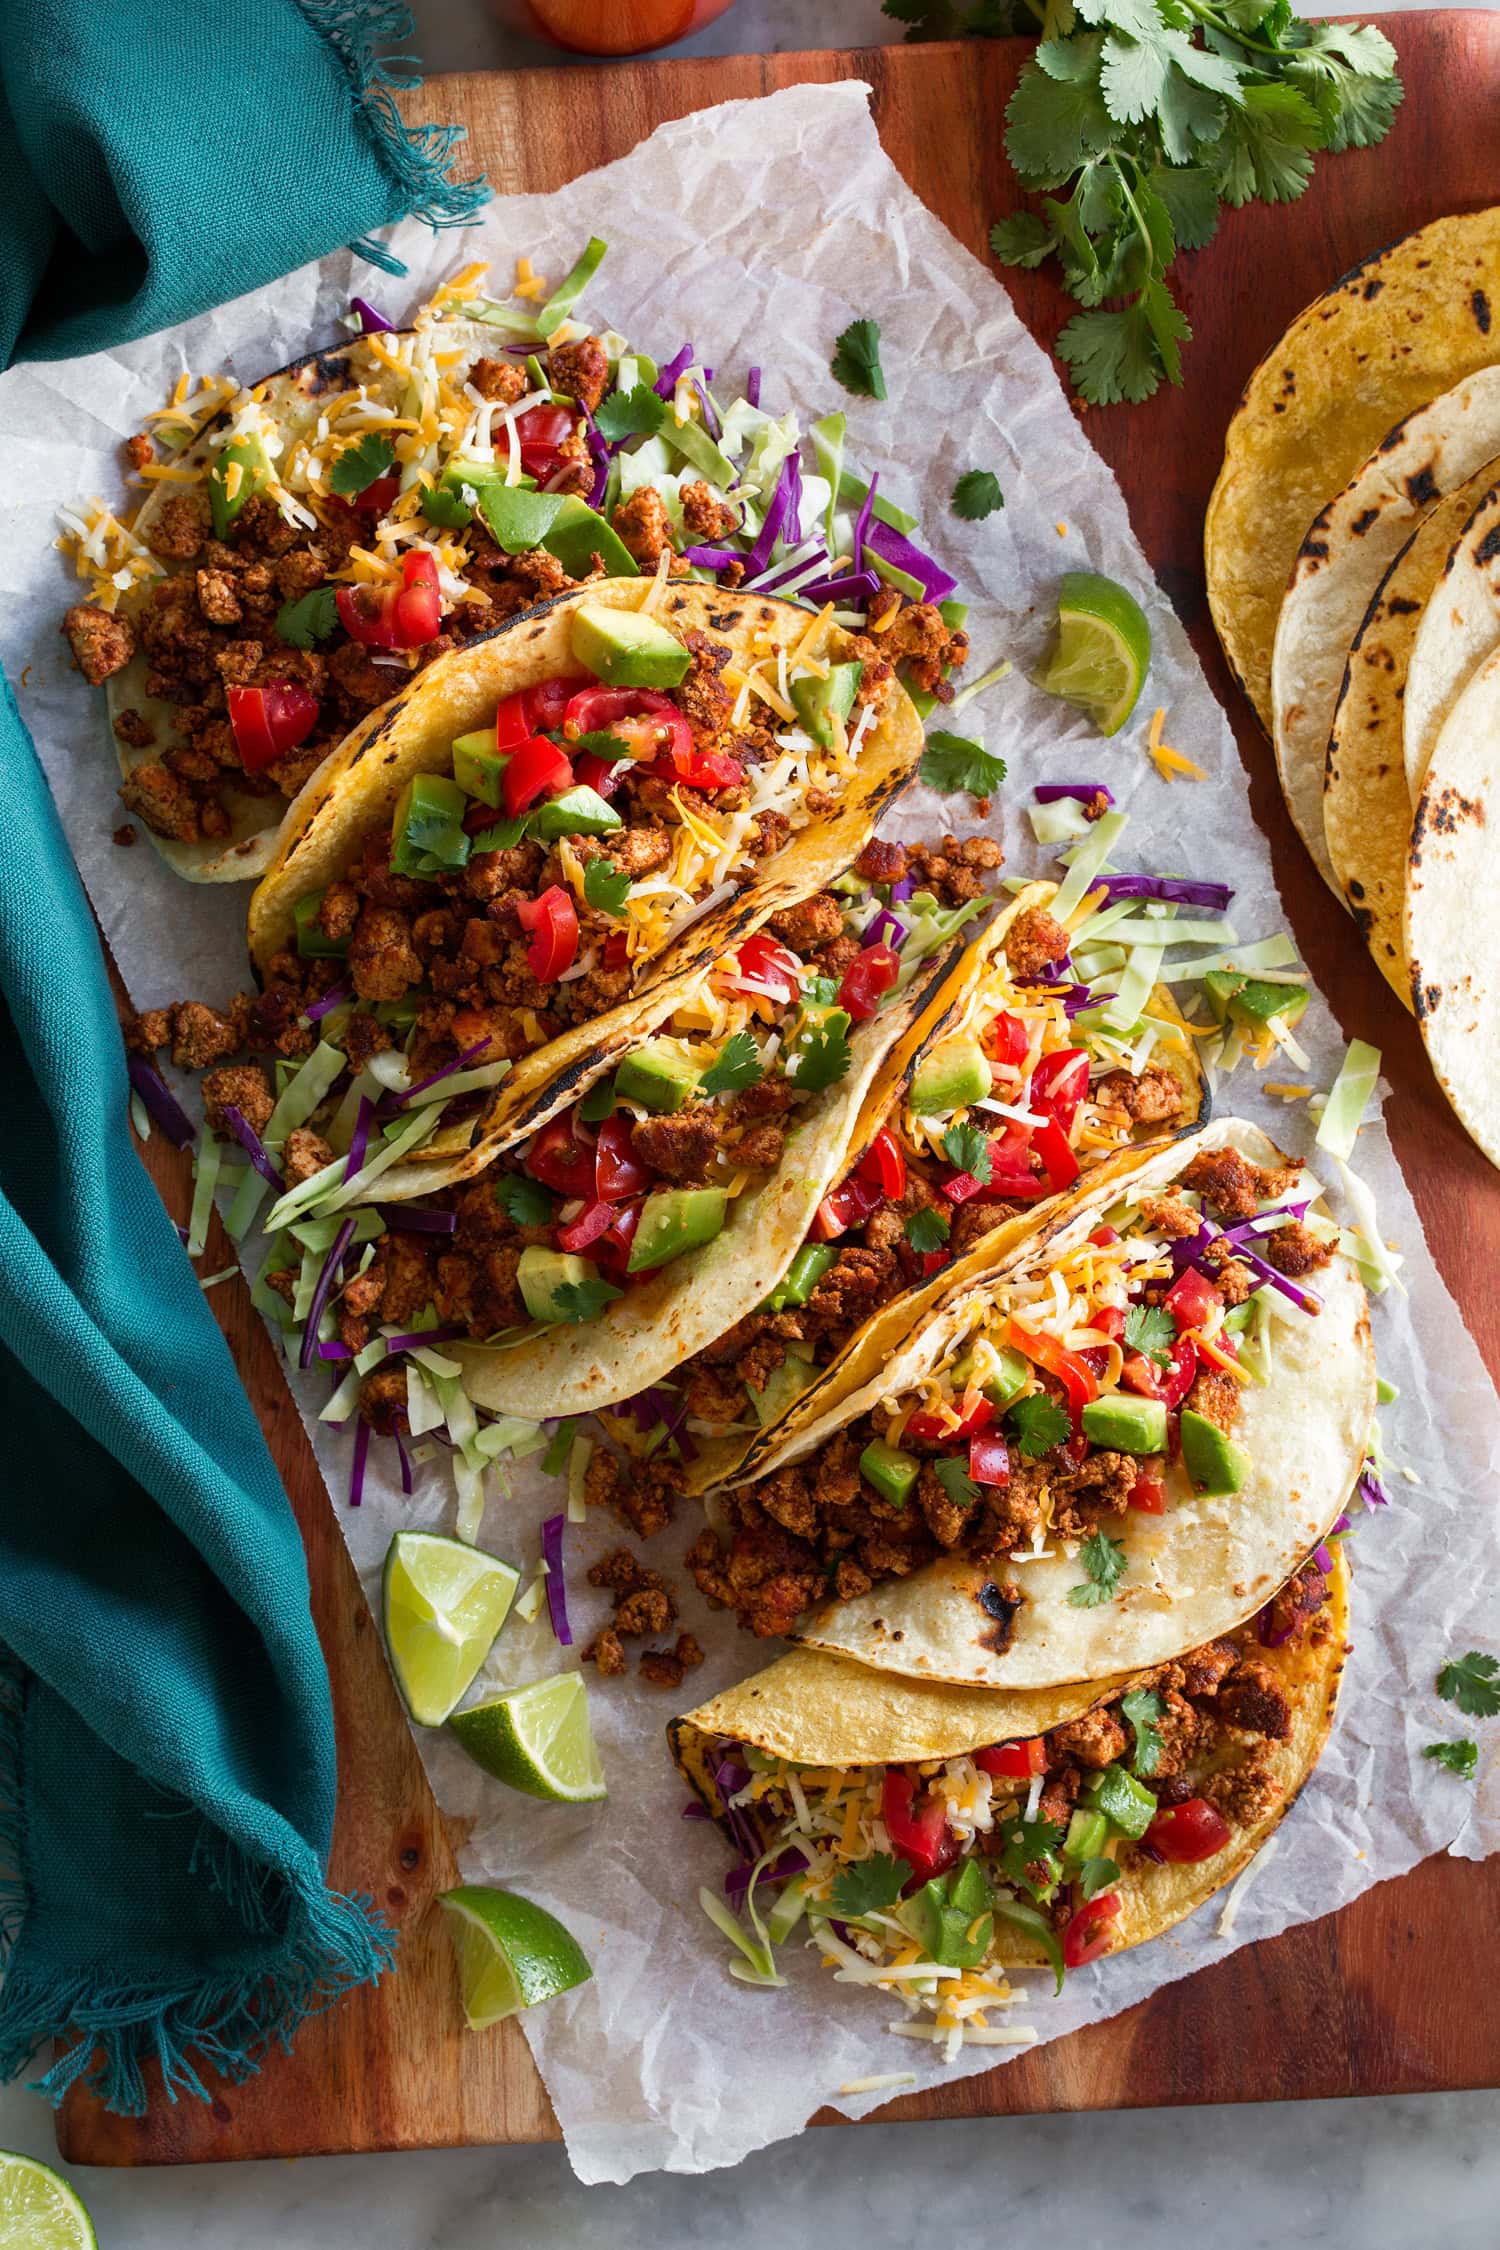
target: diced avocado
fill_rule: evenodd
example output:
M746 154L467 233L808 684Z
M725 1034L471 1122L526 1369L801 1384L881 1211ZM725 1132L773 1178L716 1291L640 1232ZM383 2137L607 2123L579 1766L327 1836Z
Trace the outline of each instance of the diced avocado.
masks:
M1166 1406L1160 1401L1118 1393L1084 1404L1080 1417L1083 1434L1097 1445L1137 1455L1164 1453L1167 1443Z
M251 432L234 439L224 447L210 472L208 481L213 533L217 539L223 540L247 502L270 478L270 465L260 438Z
M391 865L393 872L410 877L427 877L466 866L472 843L462 824L469 801L455 780L441 774L425 773L412 777L397 802L393 823Z
M498 546L511 554L537 549L552 528L561 508L561 496L504 484L494 477L477 488L476 511Z
M1181 1410L1180 1429L1183 1463L1196 1493L1206 1497L1229 1497L1241 1491L1250 1471L1250 1456L1211 1421L1190 1408Z
M645 1200L627 1267L631 1273L654 1270L690 1250L701 1247L714 1239L723 1228L728 1198L725 1189L676 1187L654 1190Z
M1309 1004L1309 988L1300 985L1275 983L1252 978L1236 971L1212 971L1201 980L1216 1022L1231 1021L1250 1031L1262 1031L1268 1019L1275 1015L1289 1028L1299 1020Z
M582 1257L543 1247L529 1247L522 1250L518 1262L516 1280L528 1313L538 1322L556 1322L564 1317L557 1304L558 1294L564 1287L580 1285L593 1277L595 1269Z
M912 1109L920 1115L942 1115L968 1106L989 1096L993 1082L990 1065L977 1041L966 1036L957 1036L941 1042L921 1063L913 1078L910 1100Z
M639 575L639 565L606 519L577 495L567 495L541 545L560 562L570 576L581 581L589 576L597 553L609 577Z
M1030 1378L1030 1363L1018 1352L1008 1347L998 1347L993 1350L993 1369L982 1386L985 1396L998 1408L1004 1408L1024 1390Z
M656 1114L671 1114L682 1108L693 1093L699 1074L678 1045L665 1038L645 1039L625 1056L617 1068L614 1085L616 1098L624 1102L634 1102Z
M864 1448L859 1461L860 1472L886 1500L896 1507L903 1507L920 1473L920 1460L879 1438L875 1438Z
M800 1307L807 1303L815 1287L835 1261L838 1252L829 1244L804 1244L795 1255L784 1277L763 1301L758 1310L778 1313L790 1307Z
M979 1859L969 1857L953 1873L933 1878L916 1893L905 1910L931 1959L941 1965L959 1969L975 1967L986 1957L993 1935L992 1900Z
M508 756L499 752L494 728L457 736L452 743L453 776L460 788L469 796L494 809L501 805L501 779Z
M805 673L790 680L790 697L805 730L814 742L825 748L832 748L835 737L833 720L848 721L864 667L859 661L831 664L825 677Z
M320 889L297 900L293 908L298 955L303 958L343 957L347 953L348 939L333 940L327 937L317 919L325 891Z
M787 1411L806 1388L811 1378L812 1370L808 1361L790 1355L769 1374L763 1387L759 1391L749 1387L749 1399L758 1424L763 1428L778 1420Z
M970 1858L963 1861L960 1866L949 1878L949 1902L972 1916L990 1905L989 1887L979 1860Z
M578 663L608 685L663 690L680 684L692 662L690 653L662 624L635 611L609 608L587 600L574 612L571 629L571 653Z
M810 993L805 993L788 1035L787 1052L794 1053L810 1033L825 1034L835 1038L847 1036L852 1020L845 1010L815 997ZM821 980L826 987L833 980Z
M622 827L621 815L592 788L586 785L577 785L538 807L530 821L531 830L540 838L550 841L566 834L599 835Z
M1076 1809L1072 1812L1062 1848L1064 1859L1079 1864L1101 1855L1108 1839L1108 1820L1102 1812Z
M1105 1816L1113 1829L1132 1840L1140 1839L1159 1810L1154 1794L1132 1776L1122 1764L1116 1763L1090 1776L1084 1786L1084 1793L1090 1807Z

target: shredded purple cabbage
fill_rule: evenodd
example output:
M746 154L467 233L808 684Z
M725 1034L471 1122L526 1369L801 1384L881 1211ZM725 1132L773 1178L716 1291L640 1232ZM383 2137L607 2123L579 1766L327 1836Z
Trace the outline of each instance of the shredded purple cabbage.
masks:
M1263 1283L1272 1286L1307 1313L1316 1315L1322 1311L1322 1300L1316 1293L1295 1282L1246 1246L1240 1246L1235 1253L1240 1261L1249 1265Z
M236 1105L224 1105L222 1116L246 1150L255 1169L278 1193L284 1193L286 1184L282 1175L272 1161L258 1135Z
M917 887L917 879L908 875L891 884L889 892L889 902L892 906L912 899Z
M414 1488L411 1462L400 1428L393 1428L392 1433L399 1457L402 1489L404 1496L411 1497Z
M800 460L794 450L784 462L763 523L745 563L746 577L752 579L766 572L777 540L781 536L790 510L794 524L800 520Z
M317 1001L303 1011L304 1019L310 1023L316 1022L349 999L352 993L352 984L347 978L336 983Z
M1104 891L1112 902L1134 898L1147 898L1203 907L1212 911L1224 912L1234 895L1231 888L1220 883L1134 874L1117 874L1097 876L1089 888Z
M1385 1507L1390 1505L1390 1496L1370 1462L1366 1462L1357 1481L1356 1491L1367 1507Z
M560 1513L545 1520L541 1528L542 1554L549 1568L545 1583L549 1613L554 1634L560 1645L572 1646L573 1636L566 1607L566 1592L563 1574L563 1535L566 1518Z
M1331 1528L1329 1536L1336 1537L1352 1528L1352 1520L1347 1511L1340 1515Z
M469 1332L461 1325L452 1324L427 1330L407 1332L387 1339L388 1357L404 1351L455 1340L466 1336Z
M611 456L611 450L597 428L592 414L588 412L586 420L586 440L594 471L594 480L587 498L587 505L596 511L601 507L607 487Z
M1045 987L1058 985L1073 979L1074 973L1070 954L1064 954L1045 966L1034 974L1014 979L1018 987Z
M742 563L745 558L736 550L705 545L696 545L683 548L682 553L683 559L696 566L716 572L722 571L731 563Z
M797 1846L789 1846L758 1878L756 1890L783 1885L805 1871L810 1863L804 1853ZM737 1907L748 1892L752 1872L760 1854L758 1850L753 1857L741 1861L725 1875L723 1886L726 1897Z
M1114 805L1115 799L1109 788L1101 782L1049 782L1035 786L1033 795L1037 803L1048 804L1068 799L1086 803L1102 796L1107 805Z
M335 1238L316 1283L304 1325L298 1363L304 1369L312 1364L318 1344L318 1329L338 1272L353 1240L356 1222L352 1216L343 1222Z
M383 1118L397 1113L408 1105L420 1093L469 1066L491 1043L491 1035L486 1035L461 1052L454 1060L402 1092L385 1094L379 1103L378 1114Z
M376 308L361 296L353 296L350 301L351 309L359 316L362 334L395 332L395 324L387 318Z
M1224 1239L1232 1244L1237 1245L1280 1227L1284 1222L1302 1219L1310 1207L1310 1198L1297 1203L1281 1206L1238 1224L1224 1231Z
M1086 986L1074 985L1062 994L1062 1004L1065 1016L1070 1021L1079 1014L1099 1004Z
M757 590L767 592L773 591L782 586L815 563L822 563L828 560L826 548L819 542L815 553L803 556L777 571L775 575L764 578Z
M848 605L868 605L879 591L879 579L871 569L807 584L800 590L801 598L809 602L838 601Z
M888 943L895 949L899 949L909 933L906 926L887 908L882 908L867 927L863 935L862 944L869 947L882 942Z
M924 600L937 603L956 591L957 580L903 535L877 517L871 518L864 542L887 562L920 581Z
M879 479L877 471L871 476L867 490L855 521L853 535L853 563L856 573L863 569L865 539L872 516Z
M195 1137L193 1125L155 1065L142 1056L132 1054L127 1057L127 1069L130 1083L141 1099L152 1119L176 1147L186 1147Z
M712 1817L698 1799L693 1798L684 1805L680 1814L680 1818L702 1821L707 1821Z
M721 435L721 424L706 386L712 375L712 371L705 369L703 381L695 381L693 387L697 392L702 408L702 425L710 438L717 442Z
M388 1229L412 1232L453 1233L457 1228L458 1220L456 1212L420 1209L406 1204L399 1203L376 1207Z
M352 1359L355 1355L350 1346L336 1339L318 1341L316 1348L316 1355L320 1360L337 1362Z
M361 1416L356 1421L353 1458L349 1496L349 1506L356 1508L362 1505L363 1489L371 1432L369 1423Z
M673 397L677 381L692 363L693 355L691 343L685 343L674 357L661 368L654 388L656 395L669 402Z
M366 1096L361 1096L359 1102L342 1178L346 1185L356 1178L365 1160L373 1122L376 1115L376 1103Z
M762 369L758 366L751 366L746 373L745 397L748 404L759 409L760 401Z
M1332 1575L1334 1568L1334 1559L1326 1544L1321 1542L1313 1551L1311 1559L1319 1571L1326 1577Z

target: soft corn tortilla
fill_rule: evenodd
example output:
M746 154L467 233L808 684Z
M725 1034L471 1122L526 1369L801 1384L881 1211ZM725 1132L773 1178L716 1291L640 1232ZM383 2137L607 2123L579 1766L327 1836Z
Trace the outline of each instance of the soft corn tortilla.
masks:
M1500 335L1493 318L1500 305L1500 207L1438 220L1363 261L1298 316L1251 376L1226 438L1224 461L1206 514L1205 558L1211 610L1225 652L1269 734L1272 726L1271 654L1282 598L1307 526L1400 420L1479 369L1500 361Z
M382 1197L406 1198L474 1176L500 1151L536 1131L670 1012L671 994L782 910L817 892L855 861L880 819L914 776L924 743L921 720L905 691L893 682L860 751L858 769L831 810L809 820L731 894L695 920L642 969L638 993L596 1021L581 1023L516 1063L479 1117L384 1176ZM575 668L570 639L573 614L581 603L635 610L655 591L651 579L597 580L544 604L428 666L407 691L368 716L310 779L288 810L272 861L250 902L248 940L258 970L294 941L296 902L333 881L358 857L367 836L387 830L404 787L416 774L449 771L454 737L489 727L499 700ZM809 613L774 597L728 595L697 583L666 584L652 612L670 627L705 631L747 662L754 633L778 626L789 648L807 635ZM818 648L836 662L850 649L849 635L829 625Z
M792 1637L808 1645L906 1677L996 1688L1045 1688L1163 1662L1230 1629L1258 1610L1335 1522L1359 1476L1375 1406L1375 1370L1364 1290L1348 1260L1338 1256L1314 1278L1322 1313L1277 1324L1272 1379L1263 1386L1247 1383L1234 1437L1250 1454L1250 1473L1240 1493L1220 1500L1184 1495L1160 1518L1125 1515L1111 1529L1127 1541L1127 1566L1114 1599L1081 1609L1068 1599L1084 1572L1061 1546L1043 1558L983 1565L953 1556L816 1613ZM967 1274L903 1341L885 1337L882 1358L860 1387L792 1412L773 1453L756 1465L757 1478L814 1453L842 1426L909 1389L944 1361L975 1300L1000 1294L1009 1276L1044 1266L1082 1241L1121 1191L1165 1188L1198 1150L1233 1146L1255 1164L1278 1165L1281 1155L1257 1128L1233 1118L1159 1150L1126 1153L1111 1162L1090 1189L1020 1245L1003 1249L982 1280ZM1015 1579L1026 1597L1013 1617L998 1623L982 1599L1000 1579Z
M725 1226L713 1240L652 1273L585 1324L544 1328L518 1345L455 1347L467 1393L476 1404L498 1414L533 1415L540 1400L549 1416L577 1416L614 1405L653 1385L756 1308L781 1279L805 1238L820 1201L846 1170L850 1131L867 1097L878 1090L884 1108L899 1096L923 1044L923 1023L951 971L952 949L925 963L908 991L851 1034L851 1065L843 1078L807 1107L790 1131L781 1163L762 1183L733 1199Z
M778 1454L792 1416L799 1421L868 1381L931 1309L964 1285L966 1278L987 1273L1012 1247L1032 1235L1081 1192L1077 1184L1062 1196L1032 1205L995 1229L955 1264L873 1314L826 1367L812 1371L808 1387L783 1414L752 1435L697 1441L697 1458L684 1469L684 1489L692 1496L721 1483L749 1479ZM970 946L935 1002L906 1075L908 1080L925 1055L940 1044L961 1014L973 988L988 972L1013 922L1028 910L1048 907L1059 886L1046 880L1026 886ZM1141 1147L1190 1132L1207 1119L1211 1099L1198 1058L1197 1044L1182 1026L1169 987L1157 987L1146 1011L1161 1020L1166 1036L1151 1053L1150 1065L1172 1069L1188 1099L1188 1123L1171 1135L1147 1127ZM867 1098L849 1142L839 1178L855 1166L885 1124L902 1088L875 1086ZM787 1263L801 1242L788 1248Z
M367 351L367 339L359 338L300 358L253 386L272 423L285 439L284 461L297 443L313 438L327 397L348 386L350 362L364 358L361 375L373 397L400 412L406 378ZM279 826L288 809L281 799L239 791L230 795L231 835L190 843L163 837L146 827L152 844L180 876L199 883L256 879L272 862ZM122 779L141 763L156 761L178 737L176 706L148 695L144 684L152 662L142 649L106 683L107 709L111 723L128 708L150 720L155 738L144 747L131 747L110 729ZM466 375L475 361L496 349L494 332L476 323L456 321L442 324L443 349L462 355L454 364ZM174 469L207 471L219 451L211 441L232 420L232 401L172 463ZM144 542L170 499L207 486L173 478L156 483L139 511L134 529ZM170 575L194 572L195 563L166 565ZM401 674L392 673L393 693Z
M1330 732L1350 647L1385 571L1432 505L1469 481L1500 449L1500 367L1484 367L1387 433L1343 489L1317 514L1302 542L1280 611L1272 657L1273 739L1283 794L1295 824L1325 880L1342 897L1323 826L1323 781Z
M1351 647L1329 737L1323 780L1322 824L1333 872L1375 963L1406 1008L1411 1009L1411 983L1402 927L1412 812L1403 753L1403 715L1411 656L1426 607L1461 528L1500 470L1500 462L1490 462L1425 515L1382 579Z
M840 1658L800 1649L670 1725L668 1744L685 1779L712 1814L720 1809L712 1777L716 1745L728 1740L804 1766L823 1769L944 1759L1007 1740L1029 1739L1066 1723L1129 1689L1134 1674L1028 1692L961 1688L899 1679ZM1293 1701L1293 1728L1287 1741L1259 1746L1259 1761L1280 1786L1278 1801L1259 1821L1235 1831L1221 1852L1198 1864L1153 1863L1136 1853L1120 1882L1121 1904L1111 1952L1145 1942L1192 1913L1241 1871L1284 1817L1318 1761L1331 1729L1348 1649L1348 1570L1341 1543L1336 1550L1326 1612L1329 1629L1315 1647L1303 1636L1278 1648L1257 1649L1257 1657L1275 1671ZM1042 1962L1018 1930L997 1921L994 1958L1010 1966Z
M1496 872L1496 824L1500 819L1500 655L1497 648L1465 688L1436 738L1413 823L1407 884L1405 934L1415 1011L1435 1074L1465 1129L1493 1164L1500 1165L1500 979L1497 975L1494 929L1487 910Z
M1403 710L1404 771L1410 804L1415 809L1438 735L1469 679L1500 641L1500 485L1493 478L1460 528L1418 625L1409 663Z

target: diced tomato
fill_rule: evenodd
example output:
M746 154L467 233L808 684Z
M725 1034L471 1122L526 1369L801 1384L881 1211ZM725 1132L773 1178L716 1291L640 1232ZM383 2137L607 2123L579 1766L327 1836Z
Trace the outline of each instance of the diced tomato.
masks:
M880 1187L854 1174L829 1193L819 1205L810 1230L813 1239L822 1242L833 1240L869 1215L884 1199Z
M998 1132L990 1136L991 1161L993 1169L1013 1174L1027 1174L1030 1169L1029 1156L1031 1128L1017 1120L1009 1119L1004 1122Z
M881 996L895 984L900 968L899 956L890 945L881 942L863 947L846 971L839 990L839 1004L856 1023L868 1020L876 1014Z
M1063 1049L1041 1057L1032 1076L1028 1097L1029 1105L1054 1119L1065 1135L1071 1132L1075 1117L1089 1086L1089 1057L1082 1049Z
M527 961L532 974L542 983L554 981L572 966L577 954L579 930L576 908L571 893L554 883L535 900L518 902L516 913L522 927L536 933L527 953Z
M1080 1348L1078 1355L1097 1377L1102 1377L1110 1362L1111 1354L1108 1346L1090 1346Z
M628 966L630 956L628 933L621 928L610 932L605 941L603 952L603 966L610 970L617 970Z
M1091 1324L1117 1342L1123 1337L1126 1319L1126 1313L1122 1307L1110 1306L1101 1308L1091 1316Z
M1082 1905L1068 1922L1063 1939L1064 1964L1071 1969L1087 1965L1109 1950L1113 1925L1121 1910L1121 1894L1116 1889L1100 1894Z
M1004 1340L1063 1383L1075 1420L1083 1406L1098 1396L1098 1384L1093 1372L1079 1354L1070 1350L1048 1334L1028 1330L1013 1318L1007 1322Z
M513 817L527 810L541 797L557 794L571 786L574 776L570 762L558 748L544 737L539 735L528 738L509 754L501 776L501 789L506 812Z
M1164 1301L1167 1310L1171 1313L1180 1329L1197 1329L1221 1309L1222 1301L1217 1290L1196 1268L1188 1267L1172 1286Z
M1152 1361L1139 1352L1127 1351L1123 1358L1120 1380L1123 1387L1143 1397L1156 1399L1161 1397L1161 1372Z
M939 1250L919 1254L921 1278L925 1279L944 1269L950 1263L950 1253Z
M1179 1406L1192 1388L1199 1366L1199 1354L1192 1336L1181 1335L1173 1343L1169 1370L1161 1374L1159 1395L1169 1411Z
M272 683L261 687L231 686L227 692L228 710L235 748L246 771L261 771L304 741L318 720L320 706L318 698L300 684Z
M520 704L525 722L514 739L519 740L534 732L556 731L563 727L568 707L580 693L597 689L598 683L589 674L563 676L541 682L508 699L507 704ZM507 746L505 737L501 737L501 747Z
M1050 1191L1056 1193L1067 1187L1079 1176L1080 1166L1078 1157L1068 1141L1066 1131L1054 1116L1048 1115L1032 1130L1031 1145L1041 1161Z
M391 475L376 479L350 501L349 505L355 513L376 520L383 516L399 496L400 483L399 476Z
M631 1122L628 1117L613 1114L601 1123L598 1130L595 1172L595 1192L608 1203L617 1204L644 1192L651 1186L654 1175L633 1151L630 1138Z
M604 1235L609 1232L615 1221L615 1207L607 1201L596 1200L585 1205L583 1211L569 1224L558 1228L556 1238L558 1247L564 1252L576 1254L587 1251Z
M721 978L727 991L744 991L746 979L774 996L778 1004L789 1005L800 993L801 962L788 949L767 933L759 932L749 937L739 948L735 956L736 974Z
M857 1174L863 1180L879 1187L886 1200L896 1201L904 1194L906 1183L906 1163L902 1149L889 1129L882 1128L877 1134L857 1167Z
M494 722L497 748L500 752L513 750L534 733L542 731L543 722L535 718L530 708L531 695L542 690L521 692L502 699L497 708Z
M994 1018L982 1043L995 1061L1002 1065L1014 1066L1023 1061L1028 1051L1029 1036L1022 1020L1007 1011L1000 1011Z
M1137 1468L1135 1479L1128 1496L1128 1505L1142 1512L1158 1515L1166 1513L1165 1487L1159 1463L1154 1460L1150 1463L1142 1462Z
M572 434L575 418L568 409L552 404L543 404L530 409L517 418L515 424L522 470L542 485L563 465L562 442Z
M893 1853L909 1862L914 1876L923 1883L952 1865L958 1854L958 1842L948 1827L943 1799L924 1794L917 1803L917 1784L912 1775L897 1765L886 1769L883 1785L882 1810Z
M591 788L602 798L607 800L614 795L619 786L621 776L617 768L617 762L608 761L591 752L578 752L573 759L573 778L577 784Z
M905 1426L907 1433L920 1441L933 1442L960 1441L988 1428L995 1420L996 1409L988 1398L979 1396L965 1409L957 1423L947 1423L936 1414L918 1411L911 1414Z
M642 773L668 784L678 784L705 791L738 786L744 780L744 768L741 762L725 752L694 750L688 759L680 759L674 750L671 757L653 759L641 767Z
M961 1172L940 1183L939 1193L957 1207L971 1199L980 1192L980 1183L971 1173Z
M1046 1180L1027 1172L1005 1172L993 1167L991 1179L980 1192L983 1199L990 1202L1003 1201L1027 1202L1041 1199L1050 1192Z
M596 1253L597 1262L617 1280L644 1280L645 1276L629 1277L627 1272L629 1255L639 1223L645 1197L615 1206L614 1223L607 1234L600 1239Z
M686 774L694 758L693 736L687 719L665 695L652 690L604 687L595 683L574 694L567 704L562 724L564 733L571 741L591 732L607 731L621 741L624 753L641 762L666 758L681 776Z
M974 1764L996 1779L1028 1780L1045 1771L1047 1762L1045 1736L1009 1742L975 1750L973 1754Z
M1107 1225L1101 1225L1090 1233L1087 1240L1096 1247L1104 1247L1118 1242L1121 1238L1117 1229Z
M971 1437L969 1452L969 1475L974 1482L983 1486L999 1487L1008 1484L1010 1476L1008 1446L1000 1432L988 1431Z
M1230 1839L1231 1829L1219 1810L1203 1798L1192 1798L1181 1804L1164 1808L1154 1817L1146 1831L1144 1840L1164 1859L1173 1863L1195 1863L1211 1857L1223 1848Z
M1073 1467L1081 1467L1086 1459L1090 1450L1090 1441L1080 1428L1064 1441L1062 1449Z
M593 1198L595 1178L595 1141L589 1129L570 1111L550 1120L536 1135L525 1161L528 1172L545 1185L569 1197Z
M366 646L387 649L416 648L437 637L441 622L441 594L435 557L426 549L414 549L402 555L402 584L380 588L364 585L338 587L336 605L341 623L352 639Z

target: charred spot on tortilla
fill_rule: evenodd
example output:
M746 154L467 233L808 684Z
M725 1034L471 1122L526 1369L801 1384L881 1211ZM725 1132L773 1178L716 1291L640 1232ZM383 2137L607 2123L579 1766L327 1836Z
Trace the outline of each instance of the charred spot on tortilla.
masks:
M1412 972L1414 1012L1419 1021L1437 1010L1442 1001L1443 987L1435 982L1423 983L1420 967L1414 963Z
M1435 501L1440 494L1430 463L1404 479L1407 495L1414 507L1425 507Z
M331 347L312 355L294 366L292 372L297 388L310 398L315 398L330 390L345 390L349 381L347 347Z
M978 1643L998 1656L1006 1652L1013 1637L1016 1617L1022 1605L1022 1598L1018 1590L1010 1596L993 1580L987 1580L980 1588L975 1597L979 1605L993 1622L989 1628L981 1630L977 1635Z
M1491 327L1491 309L1488 297L1483 289L1475 289L1470 298L1476 324L1482 334L1488 335Z
M1398 616L1416 613L1423 607L1421 603L1409 597L1401 596L1391 596L1385 604L1386 613L1391 616Z
M1350 528L1353 535L1363 537L1380 519L1381 511L1375 507L1369 507L1353 520Z
M1371 301L1382 292L1385 285L1383 281L1377 278L1370 278L1364 285L1361 293L1365 301Z
M1482 801L1467 798L1451 784L1444 787L1435 804L1427 808L1428 824L1439 834L1456 835L1465 824L1471 822L1480 827L1486 823Z
M1475 559L1481 565L1487 565L1500 558L1500 525L1489 531L1479 543L1475 551Z

